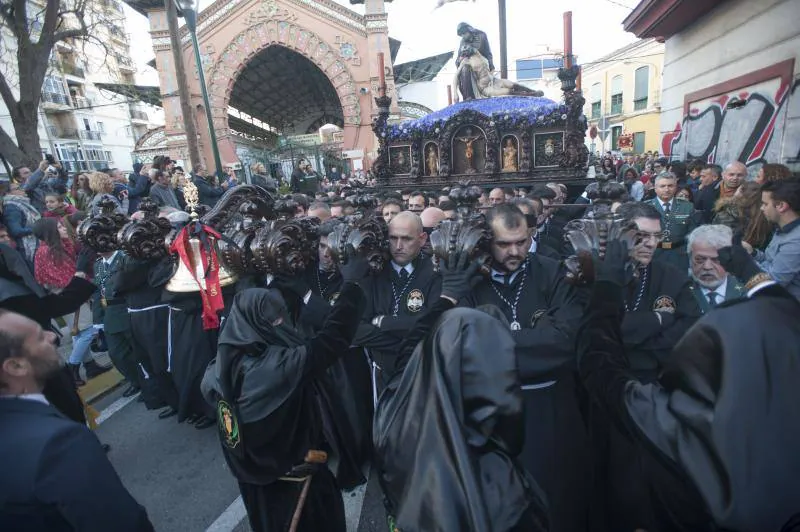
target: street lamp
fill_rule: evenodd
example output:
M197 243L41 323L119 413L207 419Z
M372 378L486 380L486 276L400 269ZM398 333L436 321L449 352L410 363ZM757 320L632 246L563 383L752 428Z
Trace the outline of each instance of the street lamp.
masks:
M173 0L177 11L177 15L184 18L192 40L201 91L204 103L210 136L211 145L213 153L216 169L216 174L218 178L222 178L222 167L213 120L204 74L198 41L196 32L197 26L197 9L196 0Z

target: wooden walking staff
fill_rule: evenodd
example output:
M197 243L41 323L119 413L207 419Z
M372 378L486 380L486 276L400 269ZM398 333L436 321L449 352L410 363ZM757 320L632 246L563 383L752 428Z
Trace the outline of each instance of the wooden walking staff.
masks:
M310 487L310 483L313 477L313 474L309 474L303 482L303 487L296 506L290 525L289 532L297 532L303 508L307 498ZM314 464L322 466L327 462L327 452L312 449L307 452L304 462L308 464Z

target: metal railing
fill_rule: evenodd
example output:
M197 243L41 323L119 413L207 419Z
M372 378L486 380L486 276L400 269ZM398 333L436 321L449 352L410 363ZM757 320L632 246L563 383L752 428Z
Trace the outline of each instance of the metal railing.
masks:
M130 115L132 119L142 120L147 121L149 120L148 116L145 112L134 110L130 110Z
M54 138L61 139L78 139L79 137L77 129L65 129L52 125L48 125L47 128L49 135Z
M62 70L65 74L81 78L85 78L85 73L83 68L74 65L62 64L61 67Z
M119 66L124 67L130 68L134 68L134 64L132 60L128 57L125 56L121 54L117 54L116 57L117 62Z
M79 134L80 134L81 139L88 140L101 140L102 136L102 133L98 131L80 130Z
M75 108L93 108L93 101L86 97L79 96L75 96L73 99Z
M70 105L70 101L68 96L64 94L54 92L44 91L42 93L42 101L47 103L51 103L68 106Z

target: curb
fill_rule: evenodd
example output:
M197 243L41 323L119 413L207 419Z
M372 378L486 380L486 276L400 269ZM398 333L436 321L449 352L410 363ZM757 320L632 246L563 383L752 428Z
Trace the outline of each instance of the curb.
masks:
M79 395L86 404L91 404L101 399L111 393L118 388L125 382L123 377L114 367L111 370L90 380L83 386L78 389Z

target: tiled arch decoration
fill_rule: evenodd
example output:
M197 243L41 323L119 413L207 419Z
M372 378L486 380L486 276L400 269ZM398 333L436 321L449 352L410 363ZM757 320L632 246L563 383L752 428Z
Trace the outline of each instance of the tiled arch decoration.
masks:
M222 136L228 132L227 108L234 85L239 75L253 57L268 46L284 46L301 54L318 66L328 77L339 96L343 112L345 126L361 126L361 113L354 79L337 50L313 32L287 21L269 20L255 24L237 35L217 58L215 63L208 73L209 94L215 130Z

